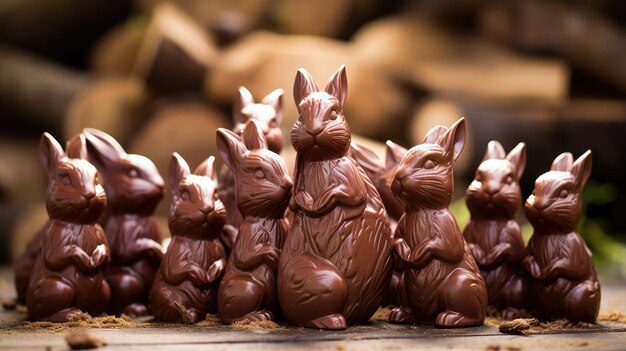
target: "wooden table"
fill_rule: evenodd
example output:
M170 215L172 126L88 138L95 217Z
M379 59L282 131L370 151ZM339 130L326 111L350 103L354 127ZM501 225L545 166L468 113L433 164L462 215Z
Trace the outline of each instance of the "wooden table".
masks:
M221 350L379 350L499 350L506 351L538 349L561 350L569 349L580 350L626 350L626 325L614 322L603 322L591 328L579 329L567 329L526 336L501 334L494 325L462 329L442 329L425 326L403 326L379 322L372 322L366 325L355 326L341 332L334 332L288 327L269 330L265 329L248 330L219 325L213 326L162 326L151 322L149 327L136 328L90 329L92 333L102 336L107 342L106 350L187 350L206 349L214 351ZM65 332L52 332L48 330L26 330L17 327L23 323L26 315L13 311L0 311L0 350L67 350L68 346L64 340ZM626 312L626 286L603 283L602 311L613 311ZM14 297L11 269L0 267L0 298Z

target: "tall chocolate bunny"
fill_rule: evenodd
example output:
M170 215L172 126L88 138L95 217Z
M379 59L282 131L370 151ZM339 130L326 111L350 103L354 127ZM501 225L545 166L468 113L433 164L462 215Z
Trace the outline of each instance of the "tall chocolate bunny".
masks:
M66 153L54 138L45 132L41 137L40 155L49 179L46 204L50 220L40 236L41 244L31 274L26 296L29 319L56 322L67 322L75 315L85 312L95 316L105 312L110 296L109 286L104 278L103 268L110 258L106 237L102 228L97 222L106 205L106 196L104 190L97 182L97 172L95 167L87 161L85 138L82 134L68 142Z
M206 313L216 313L217 290L226 265L227 255L219 236L225 223L226 211L216 192L217 184L217 176L213 166L215 158L212 156L199 165L192 175L187 163L178 153L174 153L170 161L168 179L173 195L173 199L169 214L169 223L172 239L154 280L150 294L150 304L154 315L157 320L173 322L194 323L204 319Z
M164 182L153 162L144 156L126 153L113 137L99 130L87 128L83 131L87 139L89 158L103 176L104 187L109 200L107 209L110 215L105 228L111 251L112 262L106 270L106 278L111 288L111 302L108 312L118 315L122 313L131 316L148 315L148 297L155 273L159 266L163 253L160 243L160 237L153 214L163 195Z
M262 103L255 103L250 91L243 86L238 88L238 98L236 98L233 107L233 126L232 131L240 137L248 120L256 120L263 132L269 149L275 153L280 154L283 144L283 134L281 129L281 125L284 116L282 95L283 97L283 89L278 89L270 93L262 99ZM220 181L218 187L218 193L227 210L227 224L223 240L230 250L233 246L238 230L243 220L242 215L238 208L236 198L236 187L233 173L228 167L224 166L220 174Z
M503 319L514 319L518 314L518 309L526 307L528 287L528 279L521 266L525 248L520 229L515 217L522 204L522 198L519 183L526 164L526 144L520 143L507 155L500 143L494 140L489 143L483 160L477 169L475 178L466 191L466 202L472 217L463 233L471 252L479 267L487 287L489 304L499 310Z
M398 256L410 266L405 271L398 288L400 306L391 312L390 323L432 323L441 327L468 327L482 324L486 315L487 305L487 293L484 281L454 218L447 208L452 198L454 184L452 168L465 143L465 120L462 118L449 128L441 126L431 129L422 143L410 149L399 165L392 184L392 192L405 205L405 212L396 229L394 246Z
M320 91L311 76L303 69L298 70L294 86L294 95L300 116L291 130L291 141L297 153L294 192L289 205L295 216L280 259L278 283L279 298L282 312L287 321L292 324L321 329L344 329L350 324L368 321L385 297L391 276L392 266L391 252L392 246L392 235L389 225L389 219L377 190L363 169L348 154L351 138L350 130L343 114L343 106L347 93L347 80L345 67L341 66L331 78L324 91Z
M245 319L253 321L274 319L279 305L276 289L276 275L280 253L288 230L284 214L290 199L292 184L291 178L284 162L280 156L269 150L263 131L256 120L251 119L247 122L241 138L229 130L220 128L217 132L217 143L220 154L236 179L238 206L244 218L219 290L218 301L218 312L223 323L231 323Z
M582 212L581 192L591 173L592 165L592 151L587 151L573 163L572 153L563 153L554 160L550 171L537 178L533 193L526 201L525 212L528 219L533 226L534 232L528 243L526 256L521 263L531 276L531 294L532 308L538 319L543 320L566 319L571 325L580 322L595 323L599 310L601 295L600 286L592 259L592 254L584 240L576 231Z

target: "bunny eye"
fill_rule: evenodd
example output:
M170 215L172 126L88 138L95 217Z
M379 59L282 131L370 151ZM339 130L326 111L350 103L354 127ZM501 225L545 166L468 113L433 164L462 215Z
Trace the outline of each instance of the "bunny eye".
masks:
M275 119L272 119L269 123L270 128L275 128L277 127L277 123Z
M217 192L216 191L213 195L213 200L215 201L219 199L219 196Z
M128 173L128 176L132 178L137 178L138 176L138 171L136 169L132 168L130 168L127 173Z
M265 174L262 169L257 169L254 173L254 177L257 179L264 179L266 177Z
M180 194L181 198L185 201L189 201L190 199L190 194L188 190L187 189L183 189Z
M482 182L483 178L481 174L478 174L475 178L476 181L481 182Z
M71 178L68 174L63 174L62 176L61 174L61 179L60 179L63 185L67 186L71 186L72 183Z
M512 184L513 180L513 177L510 175L508 175L505 179L505 183L509 185Z
M423 168L426 169L431 169L435 167L435 162L434 162L431 160L426 160L423 165Z
M568 190L564 189L562 189L559 194L559 197L562 198L566 198L569 194Z
M332 120L336 120L338 116L338 113L336 111L332 111L330 115L330 119Z

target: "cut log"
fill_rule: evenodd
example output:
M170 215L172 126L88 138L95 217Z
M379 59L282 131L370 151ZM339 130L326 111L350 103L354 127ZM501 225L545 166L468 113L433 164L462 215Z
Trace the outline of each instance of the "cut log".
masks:
M9 200L16 204L21 204L28 203L37 199L42 199L45 195L47 183L47 178L40 163L39 153L39 145L37 139L33 140L12 138L0 138L0 191L2 199Z
M146 24L141 19L133 19L122 24L114 28L108 32L96 43L91 55L90 66L94 72L102 75L127 76L131 74L133 69L146 28Z
M188 91L201 91L205 77L211 65L216 62L218 53L213 40L205 30L189 16L170 3L162 3L156 7L141 45L133 71L135 75L144 78L151 89L158 94L169 94Z

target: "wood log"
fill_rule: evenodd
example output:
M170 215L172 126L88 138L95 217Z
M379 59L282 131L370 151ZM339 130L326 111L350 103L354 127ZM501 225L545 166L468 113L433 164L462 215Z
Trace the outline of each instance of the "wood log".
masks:
M21 204L28 203L34 200L41 199L45 196L47 184L47 178L40 163L38 139L31 140L20 138L7 138L0 138L0 192L2 199L11 201L17 204Z
M198 91L202 89L204 79L211 65L217 61L218 52L213 40L205 30L189 16L170 3L162 3L156 7L141 45L133 70L134 74L145 79L152 91L157 94L170 94L188 91Z
M626 55L626 32L622 29L590 11L586 11L557 2L532 0L534 1L517 1L493 2L485 8L481 18L482 30L486 35L499 41L520 49L533 52L550 52L560 55L582 69L626 92L626 66L624 62Z
M23 208L16 216L11 231L9 244L11 256L11 260L14 262L24 251L27 244L44 225L48 220L48 213L47 213L45 201L41 200L42 201L36 201Z
M514 53L479 38L468 35L453 34L445 31L424 19L414 16L400 16L386 18L372 22L359 31L353 40L357 55L365 58L377 68L431 91L442 94L461 94L485 99L514 100L539 100L557 104L562 103L567 94L567 87L569 70L563 61L556 59L536 58Z
M106 132L124 145L128 142L131 136L138 128L145 119L149 97L143 81L136 78L114 78L102 78L89 84L80 91L71 102L65 118L64 129L64 135L67 140L87 127L96 128Z
M57 65L29 55L2 47L0 47L0 96L0 110L3 115L3 122L15 128L27 125L36 130L47 130L51 132L58 132L62 129L61 124L66 110L75 94L87 85L89 79L87 75Z
M133 19L113 28L108 32L96 43L91 55L90 62L91 70L100 75L125 76L130 75L137 57L141 43L146 30L146 23L140 19Z

